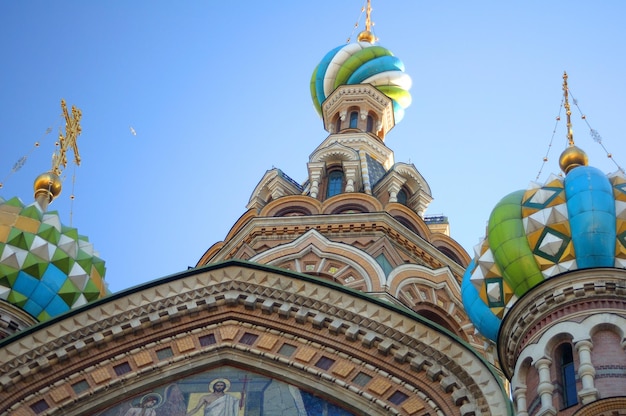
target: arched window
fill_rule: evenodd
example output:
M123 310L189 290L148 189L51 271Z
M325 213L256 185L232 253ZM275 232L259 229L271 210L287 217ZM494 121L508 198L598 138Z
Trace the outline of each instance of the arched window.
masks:
M328 177L327 190L326 197L329 198L342 192L343 182L344 176L342 171L338 170L334 170L329 173Z
M401 204L406 205L407 203L407 195L404 189L401 189L397 194L397 202Z
M350 113L350 117L349 126L351 128L357 128L358 118L358 112L354 111Z
M560 376L561 380L564 406L566 408L577 404L576 378L573 356L572 347L569 343L565 343L558 347L558 352L560 368Z
M367 118L367 122L366 131L369 132L373 132L374 120L372 116L368 114Z
M341 117L338 117L336 121L336 127L335 125L336 131L334 132L338 133L341 129Z

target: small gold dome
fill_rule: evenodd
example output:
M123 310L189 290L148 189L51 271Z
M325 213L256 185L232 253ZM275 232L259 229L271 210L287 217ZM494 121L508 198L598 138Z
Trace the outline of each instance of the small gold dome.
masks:
M40 175L35 179L34 186L35 200L41 195L47 197L47 202L49 203L61 193L62 188L62 184L61 180L58 175L57 175L52 172L47 172Z
M566 175L569 171L576 167L588 165L588 157L586 153L581 149L575 146L576 145L571 145L562 153L559 159L559 164L562 170Z
M359 42L367 42L372 44L375 43L376 39L375 35L371 32L367 30L365 30L360 33L357 38Z

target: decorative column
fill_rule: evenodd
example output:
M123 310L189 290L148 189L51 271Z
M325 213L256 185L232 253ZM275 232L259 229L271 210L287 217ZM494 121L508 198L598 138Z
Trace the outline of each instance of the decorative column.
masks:
M319 186L325 167L324 162L308 162L309 180L311 185L310 190L310 196L313 198L317 198L319 191Z
M539 384L537 389L541 402L541 407L537 415L542 416L550 415L552 416L556 415L556 411L553 405L552 395L554 390L554 386L551 381L550 374L551 359L545 357L536 361L534 364L538 371L539 375Z
M313 198L317 198L317 195L319 191L319 177L316 176L312 181L310 191L310 196Z
M346 175L346 183L345 192L354 192L354 181L356 173L355 169L346 169L345 173Z
M401 188L397 185L395 184L391 184L388 190L389 194L389 202L398 202L397 197L397 195Z
M345 188L345 192L355 192L359 186L359 178L358 176L361 171L360 164L358 160L346 160L342 162L342 167L345 177L346 183Z
M527 389L525 385L521 385L516 387L513 394L514 401L516 405L516 416L528 416L527 408L526 395Z
M588 340L582 340L575 343L575 347L578 353L579 363L578 374L582 384L582 388L578 395L583 405L591 402L597 400L597 389L595 388L594 379L596 372L591 360L591 350L593 346L592 341Z

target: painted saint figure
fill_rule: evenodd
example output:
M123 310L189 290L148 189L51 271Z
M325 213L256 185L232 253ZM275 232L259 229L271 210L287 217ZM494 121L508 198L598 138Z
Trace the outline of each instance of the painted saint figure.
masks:
M158 406L161 402L161 398L159 394L153 393L145 396L140 400L139 407L134 407L128 410L127 411L124 416L156 416L157 414L154 408Z
M199 400L195 408L188 412L186 416L192 416L199 410L204 407L204 416L237 416L239 413L239 404L240 400L234 396L225 392L231 383L225 379L215 379L209 385L209 389L210 393L202 396Z

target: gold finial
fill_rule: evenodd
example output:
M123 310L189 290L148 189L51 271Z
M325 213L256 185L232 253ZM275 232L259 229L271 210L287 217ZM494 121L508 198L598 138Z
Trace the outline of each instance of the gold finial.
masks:
M564 106L566 110L568 147L561 155L559 159L559 164L564 173L566 174L574 168L576 167L588 165L588 158L585 152L574 144L572 124L571 123L571 110L568 97L569 97L569 93L567 81L568 77L567 73L564 71L563 80Z
M366 15L366 24L365 22L366 27L366 31L371 31L371 10L372 12L371 4L371 0L368 0L367 2Z
M74 161L76 165L80 165L80 158L76 141L82 130L80 125L80 121L82 114L80 110L73 105L71 109L71 117L68 111L65 100L61 99L61 105L65 122L65 135L59 132L59 147L57 152L53 156L52 167L50 171L42 174L37 177L34 183L34 190L35 198L45 212L49 203L60 194L62 187L62 183L60 176L63 168L67 167L67 152L70 147L74 153Z
M373 34L371 30L372 27L371 14L372 9L371 4L371 0L367 0L366 14L365 31L361 32L358 36L358 41L362 41L372 43L376 42L376 38Z

